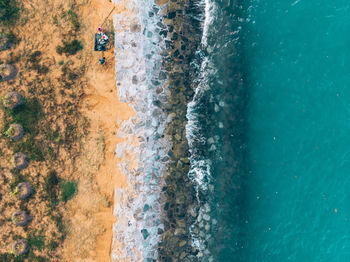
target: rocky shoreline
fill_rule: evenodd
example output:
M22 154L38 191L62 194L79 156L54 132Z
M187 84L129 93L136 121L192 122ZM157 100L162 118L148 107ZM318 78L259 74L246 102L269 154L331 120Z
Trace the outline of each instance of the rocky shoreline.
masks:
M166 130L167 139L172 142L172 148L168 152L169 159L164 177L165 186L162 189L163 217L164 231L159 232L162 236L162 240L159 244L159 261L197 261L198 250L192 244L190 229L197 217L199 208L193 181L189 179L188 174L190 167L189 156L190 156L188 143L185 129L187 121L186 115L187 111L187 104L192 100L194 93L192 85L192 77L196 74L196 70L191 63L195 58L197 49L200 43L202 34L201 19L202 8L199 2L191 1L172 1L167 3L166 14L163 14L163 20L166 26L159 34L165 35L166 51L163 60L162 69L168 73L168 91L167 102L161 105L164 110L171 120L168 124Z

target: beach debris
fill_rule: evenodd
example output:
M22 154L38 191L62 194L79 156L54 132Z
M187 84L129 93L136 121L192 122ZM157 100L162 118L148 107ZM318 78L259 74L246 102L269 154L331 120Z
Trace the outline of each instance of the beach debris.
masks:
M101 57L103 58L99 59L100 64L103 65L105 62L105 57Z
M8 109L12 109L22 104L23 102L22 96L18 93L13 91L5 94L2 99L3 105L4 107Z
M0 81L8 81L14 79L17 74L17 70L13 65L9 64L0 64Z
M16 124L11 124L7 130L6 129L5 135L10 138L14 140L19 140L23 137L24 133L24 131L22 125L18 124L14 123Z
M27 182L21 182L15 187L14 194L20 199L24 199L29 197L32 193L32 189L31 185Z
M22 210L17 210L19 211L14 212L12 216L12 221L15 225L20 226L24 226L28 224L30 220L30 216L27 212Z
M29 247L27 241L24 239L19 239L13 243L13 248L12 252L17 256L20 256L27 253L29 251Z
M12 160L14 167L20 170L22 170L26 168L29 164L29 160L28 156L20 152L14 154Z

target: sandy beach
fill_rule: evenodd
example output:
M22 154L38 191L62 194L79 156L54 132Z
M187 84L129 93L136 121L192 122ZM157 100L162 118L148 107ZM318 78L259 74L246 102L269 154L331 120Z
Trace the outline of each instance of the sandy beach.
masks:
M90 124L89 131L83 151L79 166L84 167L78 172L81 174L79 192L69 207L72 233L66 239L64 250L67 261L110 261L113 222L117 221L113 215L113 193L115 188L123 188L127 186L126 179L117 166L118 160L114 153L117 145L121 140L116 137L118 125L121 121L129 119L135 112L125 103L119 102L116 88L115 73L114 46L111 49L104 53L106 60L106 65L101 65L97 62L102 53L91 53L90 65L86 73L87 85L81 107L83 113L88 119ZM93 34L109 12L115 7L113 12L108 21L110 25L113 15L125 11L123 5L116 6L106 1L93 0L81 7L81 12L86 31L84 39L92 51ZM102 155L103 159L96 159L95 166L90 166L88 162ZM103 152L99 151L101 141L103 141ZM76 248L80 240L83 248ZM86 172L92 174L86 176ZM90 168L95 169L92 173Z
M13 29L21 40L18 45L1 53L2 61L14 60L20 77L12 81L2 83L1 96L14 89L28 97L37 96L43 104L44 113L51 116L47 124L49 129L54 130L58 128L63 132L71 121L77 124L74 133L75 140L66 147L57 143L57 153L55 160L42 162L31 161L27 180L37 186L35 197L26 208L33 213L29 230L45 232L55 232L55 227L50 231L50 219L45 217L46 212L50 212L45 202L40 202L43 194L41 184L45 183L45 177L53 168L61 180L77 181L77 193L66 203L57 203L55 217L61 217L64 224L64 245L59 245L49 254L60 254L59 261L111 261L112 229L116 219L113 214L115 188L127 188L126 178L117 167L119 159L115 157L116 145L123 140L115 135L122 120L126 120L134 115L132 108L125 103L119 102L116 88L114 48L112 43L104 54L107 63L101 66L98 61L102 54L93 50L94 33L114 7L113 12L103 26L108 30L113 31L113 15L125 11L124 4L115 5L106 0L58 1L47 2L40 0L35 1L23 1L23 12L18 23ZM60 73L62 64L80 69L78 81L72 82L66 92L51 89L55 94L55 104L50 107L49 100L35 92L30 93L27 83L34 80L37 75L26 72L27 60L19 58L29 51L40 50L40 63L47 65L48 71L43 78L58 87L62 85ZM84 49L74 56L59 55L56 50L62 39L70 39L73 34L83 45ZM0 250L4 255L10 248L13 233L27 237L27 232L14 227L10 222L0 225L3 229L1 237L7 244ZM7 159L11 157L12 149L4 144L6 140L2 139L2 167L9 170L11 166ZM69 114L68 121L64 109L68 105L65 96L68 92L75 106L76 116ZM5 182L14 178L7 170L1 180L3 184L0 189L2 195L7 195L10 188ZM14 201L10 196L5 198L1 207L5 209L7 204ZM56 233L51 236L41 233L46 240L55 239ZM31 251L30 256L40 256L40 250ZM69 21L70 10L74 10L74 20ZM79 32L69 29L77 25L73 23L79 23ZM9 216L12 209L7 209L3 215ZM44 177L36 176L39 169ZM44 16L48 18L48 22L42 21ZM57 186L57 198L61 195ZM14 203L19 207L23 203ZM6 126L3 122L2 129Z

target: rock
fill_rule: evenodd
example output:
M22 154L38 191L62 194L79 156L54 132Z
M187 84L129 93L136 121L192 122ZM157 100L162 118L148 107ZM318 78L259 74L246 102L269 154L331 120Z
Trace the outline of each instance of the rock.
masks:
M187 242L188 241L184 240L180 242L179 245L181 247L185 246L187 243Z
M203 217L204 220L209 221L210 220L210 216L208 214L204 214Z
M143 210L143 212L147 212L149 209L149 205L147 204L145 204Z
M22 97L19 93L15 92L8 92L3 96L2 101L5 108L12 109L22 104Z
M141 26L138 24L132 24L130 27L130 31L133 32L140 32L141 30Z
M186 233L186 231L182 228L176 228L174 234L175 235L185 235Z
M22 138L24 134L24 131L22 125L18 124L11 124L5 133L6 136L14 140L18 140Z
M182 195L180 195L176 197L176 203L179 204L183 204L185 201L185 197Z
M32 194L32 189L31 185L27 182L22 182L18 184L15 189L15 193L19 199L24 199L28 197Z
M14 213L13 212L12 219L13 223L18 226L24 226L28 224L30 220L30 216L29 215L26 211L20 210L19 210Z
M13 252L16 256L20 256L27 253L29 251L29 247L27 241L24 239L20 239L16 241L15 241L13 245Z
M20 152L19 152L15 154L14 155L12 160L15 167L16 168L20 170L24 169L25 168L29 165L29 158L24 154Z
M141 232L143 236L144 240L145 238L146 240L149 235L149 234L147 230L148 229L142 229Z
M186 252L182 252L179 258L181 259L179 260L183 260L186 255ZM180 245L182 243L181 241Z

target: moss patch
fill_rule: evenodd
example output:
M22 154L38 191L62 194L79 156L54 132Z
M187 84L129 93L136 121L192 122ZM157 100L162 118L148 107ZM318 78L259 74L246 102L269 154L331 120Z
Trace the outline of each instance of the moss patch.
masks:
M61 200L65 202L66 202L69 200L76 194L77 190L77 183L74 181L63 181L60 183L61 193Z

